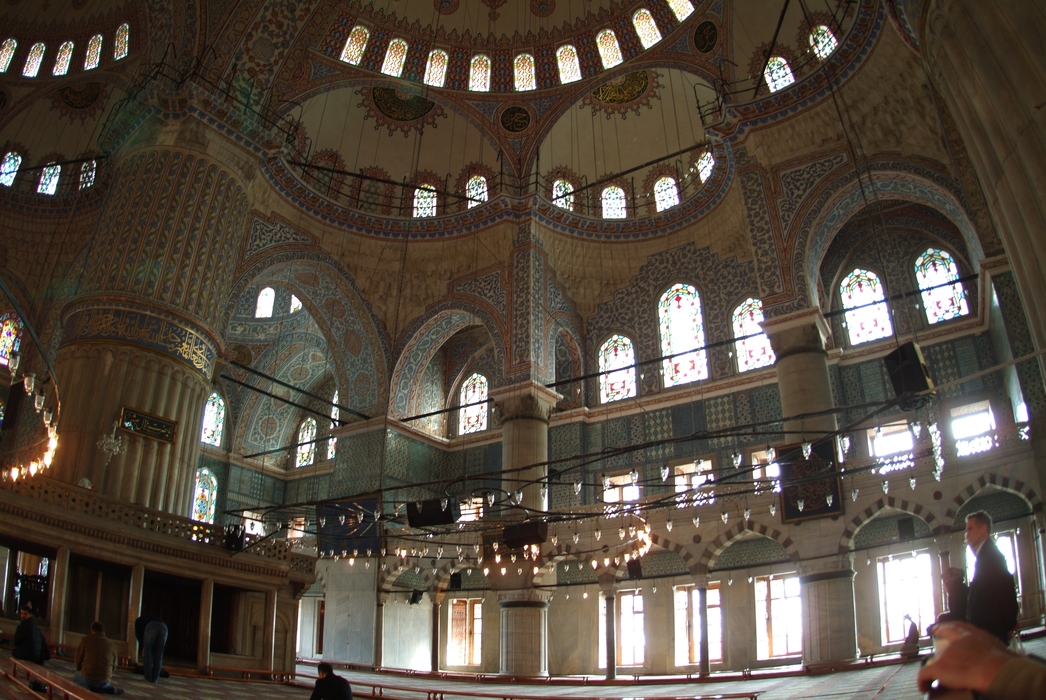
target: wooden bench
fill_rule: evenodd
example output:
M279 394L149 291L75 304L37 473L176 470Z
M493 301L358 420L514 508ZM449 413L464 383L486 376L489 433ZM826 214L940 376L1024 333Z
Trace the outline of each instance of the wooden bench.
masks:
M10 664L10 670L5 672L5 677L33 697L49 700L55 698L60 698L64 700L95 700L94 695L85 689L75 684L70 678L48 670L44 667L30 662L26 662L12 658L8 660ZM48 687L46 691L34 691L29 686L34 680Z

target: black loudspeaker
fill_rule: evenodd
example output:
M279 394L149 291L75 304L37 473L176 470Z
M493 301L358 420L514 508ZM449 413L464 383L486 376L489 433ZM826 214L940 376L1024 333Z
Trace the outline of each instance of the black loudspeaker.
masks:
M422 600L424 596L425 591L421 590L413 590L410 597L409 602L410 605L415 605L419 604Z
M448 590L461 590L462 586L462 574L459 572L455 572L450 575Z
M407 502L407 508L408 525L413 528L453 524L461 518L460 505L456 498L449 498L446 510L442 505L441 499L432 499L419 502Z
M229 551L235 553L242 551L245 547L246 541L246 530L241 526L231 526L226 529L224 541L224 547Z
M517 549L534 544L541 544L546 541L548 528L547 523L538 521L528 521L518 525L507 527L502 531L502 543L510 550Z
M907 342L883 358L884 363L894 389L895 396L899 398L906 394L922 392L934 387L919 346L913 342Z
M897 525L899 540L903 542L914 540L915 536L914 519L911 517L902 517L897 520Z
M628 571L629 579L638 580L643 578L641 561L637 557L626 561Z

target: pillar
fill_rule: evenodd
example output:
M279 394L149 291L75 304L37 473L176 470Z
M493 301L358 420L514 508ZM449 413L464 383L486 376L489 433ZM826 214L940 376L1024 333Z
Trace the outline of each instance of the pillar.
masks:
M830 329L819 309L807 309L763 322L763 328L769 338L775 354L782 413L785 417L834 409L827 359L826 341L830 336ZM785 420L785 444L794 444L808 440L812 441L825 434L833 432L838 427L834 413L800 420Z
M383 592L379 592L377 598L377 609L375 619L375 629L374 658L373 665L376 669L382 667L383 663L383 638L384 616L384 608L388 598L388 593Z
M127 643L127 652L133 663L138 659L139 651L138 642L135 632L135 622L141 614L141 609L143 594L145 566L139 563L132 566L128 600L127 631L126 635Z
M445 594L438 592L430 593L432 600L432 618L431 641L431 668L434 673L440 671L440 647L441 649L440 639L441 604Z
M809 665L837 661L852 661L858 656L853 579L855 574L850 555L839 555L801 563L799 568L803 618L803 664Z
M68 586L70 550L64 546L58 548L51 572L51 598L49 606L49 643L54 644L64 644L64 639L66 608L66 603L68 596Z
M698 592L698 609L700 634L699 651L699 671L700 675L705 676L710 673L710 667L708 631L707 586L708 580L708 576L701 576L695 581Z
M505 470L521 470L514 472L507 472L503 478L503 489L510 494L521 491L523 495L520 505L524 508L535 511L546 511L548 502L547 493L538 482L547 474L548 446L548 428L549 416L561 396L533 381L490 393L502 425L502 465ZM541 465L526 469L531 465Z
M197 663L197 671L202 674L206 674L206 670L210 665L211 628L213 603L214 579L208 578L202 581L199 620ZM265 601L268 605L268 596Z
M604 597L606 613L606 636L605 641L607 667L606 672L606 680L611 681L616 679L616 623L618 618L616 608L616 594L611 586L601 591Z
M270 590L265 592L265 603L263 615L263 620L264 626L263 631L262 654L262 669L267 670L273 670L274 664L275 626L276 620L277 590Z
M547 614L551 594L530 588L498 592L501 617L500 673L512 676L548 676L547 645Z

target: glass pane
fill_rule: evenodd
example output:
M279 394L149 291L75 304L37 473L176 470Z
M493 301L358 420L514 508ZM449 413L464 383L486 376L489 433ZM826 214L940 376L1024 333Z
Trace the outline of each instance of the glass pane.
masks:
M474 175L469 179L466 189L466 194L468 198L468 209L476 206L488 200L488 190L486 178L480 175Z
M344 62L354 65L359 65L364 54L369 38L369 31L363 26L357 25L351 32L345 43L340 59Z
M964 290L962 284L954 281L959 279L958 269L951 255L942 249L930 248L917 258L915 265L915 272L928 322L932 324L967 315L969 310Z
M474 373L463 383L459 396L459 403L461 407L459 415L459 434L467 434L482 431L487 428L487 408L488 384L487 380L482 374Z
M11 311L0 317L0 365L8 366L13 355L19 351L22 333L22 325L20 320Z
M645 49L649 48L662 39L661 34L650 12L645 9L640 9L633 17L633 24L644 48Z
M613 335L602 346L599 353L600 391L601 402L606 403L636 396L635 367L635 356L632 342L629 338L619 335Z
M883 288L875 272L858 268L845 277L840 287L841 300L846 312L845 317L851 346L890 336L893 332Z
M317 426L315 419L309 417L304 420L299 428L296 466L301 467L313 464L315 456L315 441Z
M809 42L815 54L819 59L824 60L833 53L836 48L838 43L834 35L827 26L821 25L813 30L809 37Z
M275 299L275 293L274 289L266 287L259 292L256 304L255 318L270 318L273 314L273 307Z
M761 325L764 320L761 300L749 298L735 309L732 318L735 342L738 371L743 372L772 365L776 359L767 335L763 333Z
M663 294L658 305L663 363L664 385L670 387L708 378L708 373L700 298L695 287L685 284L676 284Z
M573 194L573 187L571 183L565 180L556 180L553 185L553 204L569 211L573 211L574 196Z
M926 627L935 621L934 601L935 591L932 573L930 553L922 552L915 556L883 557L878 560L878 575L882 636L884 643L903 642L908 633L909 623L904 617L909 617L916 625L921 633L925 633Z
M529 54L524 53L516 56L514 64L515 89L518 91L527 91L536 89L536 81L534 61L533 56Z
M7 38L0 48L0 73L6 72L9 68L17 46L17 41L13 38Z
M21 163L22 159L20 154L13 152L8 152L0 164L0 185L9 187L13 185Z
M95 160L85 161L81 166L79 189L85 189L94 185L95 180L97 164Z
M612 186L604 189L602 193L602 210L604 219L620 219L625 218L627 213L626 204L626 195L622 188L616 186Z
M704 151L695 164L701 182L704 183L711 175L715 165L715 159L711 151Z
M87 48L84 65L84 70L91 70L98 67L102 49L103 39L102 35L95 35L90 41Z
M693 13L694 8L690 0L668 0L668 3L674 14L679 22L683 22L689 15Z
M289 313L294 313L302 309L303 307L301 300L292 294L291 297L289 309Z
M225 405L223 400L218 393L214 392L209 397L205 405L201 435L201 442L214 446L221 447L224 424Z
M423 184L415 191L414 206L414 217L434 217L437 213L437 194L431 185Z
M58 76L64 75L68 72L73 52L74 44L70 41L62 44L59 49L53 70L53 75Z
M564 45L557 50L557 60L561 83L565 84L582 79L577 50L571 45Z
M389 44L386 53L381 72L394 77L400 77L407 54L408 50L408 45L406 41L397 38L392 40Z
M772 57L767 65L764 74L765 81L771 92L775 92L786 87L794 82L794 77L790 68L786 60L781 57Z
M114 59L119 60L126 57L129 52L129 24L123 24L118 27L115 37L114 44Z
M37 76L44 54L46 48L44 43L36 43L31 48L23 69L23 76L32 78Z
M43 168L37 190L39 194L51 195L55 194L60 176L61 166L56 164L51 164Z
M472 60L470 70L470 78L469 89L472 91L489 91L490 82L491 64L490 59L484 55L476 55Z
M339 392L335 391L331 400L332 404L330 415L331 419L330 430L334 430L338 426L340 418L340 410L337 405L339 401ZM333 459L336 455L337 437L331 436L328 441L327 454L327 459Z
M678 205L680 201L676 181L670 177L663 177L656 181L654 188L656 206L656 210L659 212L672 207Z
M613 30L605 29L598 34L596 40L602 63L606 70L620 64L623 60L619 45Z
M213 523L217 496L217 479L208 469L204 468L197 471L192 518L197 521L209 523Z
M448 64L448 53L437 49L430 52L425 72L424 81L427 85L438 87L443 87L445 80L446 72Z

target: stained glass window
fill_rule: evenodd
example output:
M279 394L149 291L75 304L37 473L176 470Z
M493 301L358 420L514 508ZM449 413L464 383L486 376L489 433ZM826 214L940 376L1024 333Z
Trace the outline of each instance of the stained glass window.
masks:
M871 271L857 268L844 278L840 286L841 301L846 310L845 317L851 346L890 336L893 332L883 287L877 275Z
M434 49L429 53L424 80L425 84L437 87L443 87L444 83L449 59L447 53L438 49Z
M332 431L338 426L340 419L340 410L337 405L339 401L339 393L336 389L331 400L332 404L330 415L331 420L330 427ZM333 435L328 438L327 453L327 460L333 459L336 455L337 438Z
M573 187L571 183L565 180L559 179L554 182L552 190L554 204L569 211L573 211L574 196L573 193Z
M527 91L536 89L536 80L534 59L532 55L523 53L516 56L514 63L515 90L520 91Z
M289 313L294 313L302 309L302 304L301 300L292 294L290 301Z
M17 41L13 38L9 38L4 41L3 46L0 46L0 73L5 73L10 66L17 46Z
M602 193L602 210L604 219L620 219L626 217L626 197L623 189L616 186L611 186L604 189Z
M364 54L369 38L369 31L361 25L356 25L350 33L343 48L340 58L341 61L354 65L359 65Z
M273 309L275 298L275 293L274 289L270 287L265 287L259 293L257 299L255 314L255 318L271 318L273 314Z
M650 12L645 8L637 11L633 17L633 24L642 44L645 49L649 48L661 40L661 34Z
M61 166L57 164L49 164L42 170L37 189L37 193L48 195L55 195L60 176Z
M568 44L560 47L556 54L560 78L562 85L580 80L582 76L577 52L574 46Z
M212 392L206 402L203 417L201 436L201 442L218 447L222 444L225 414L225 404L218 392Z
M770 59L764 72L764 79L771 92L775 92L786 87L794 82L794 76L786 60L778 55Z
M85 189L93 186L96 177L97 163L95 160L90 160L85 162L81 165L80 176L79 189Z
M677 184L674 178L668 177L663 177L655 182L654 191L656 206L656 210L659 212L672 207L678 205L680 201Z
M623 62L623 60L618 41L613 31L609 29L605 29L597 34L596 41L602 62L605 69L611 68Z
M403 67L408 51L408 45L406 41L397 37L389 43L381 70L382 73L395 77L400 77L402 73Z
M298 433L298 446L296 452L296 467L302 467L313 464L315 457L315 442L317 427L315 419L311 417L307 417L300 425Z
M22 159L21 155L15 152L8 152L0 164L0 185L9 187L13 185L21 163Z
M482 375L474 372L462 385L459 397L459 431L460 435L482 431L487 428L487 418L488 380Z
M474 91L480 91L484 92L489 91L491 70L491 63L489 58L485 55L480 54L473 57L471 62L470 73L469 90Z
M100 34L92 37L88 45L85 57L84 70L91 70L98 67L102 49L103 38Z
M677 283L662 295L658 308L665 388L708 378L708 372L702 314L698 292L692 285Z
M5 405L3 401L0 401L0 427L2 427L5 413Z
M951 255L946 251L936 248L929 248L916 259L915 272L928 322L932 324L969 314L968 304L962 284L954 281L959 278L958 268Z
M31 78L36 77L39 71L44 55L46 47L44 43L40 42L32 46L26 60L23 70L23 76Z
M74 47L74 42L68 41L61 45L58 51L53 69L53 75L58 76L66 75L69 69Z
M701 182L704 183L711 175L715 165L715 159L711 151L705 151L699 158L696 164L697 171Z
M764 320L762 301L750 297L735 309L732 316L738 371L743 372L771 365L775 362L775 356L767 335L763 333L761 325Z
M212 472L206 468L200 468L197 472L194 491L195 493L193 505L192 519L200 522L213 523L217 497L217 480Z
M469 198L468 203L468 209L476 206L488 200L488 187L486 178L481 175L473 175L468 181L466 189L466 194Z
M0 316L0 365L9 366L11 359L19 350L22 336L22 322L12 311Z
M837 47L838 43L834 35L827 26L821 25L815 28L809 36L809 43L817 57L822 60L826 60Z
M119 60L125 58L129 52L129 25L125 23L121 25L117 28L114 43L114 59Z
M668 3L674 14L679 22L682 22L693 13L694 8L690 0L668 0Z
M423 184L415 190L414 203L414 217L434 217L437 213L437 194L430 184Z
M600 376L600 396L601 404L637 396L634 345L628 337L616 334L609 338L600 348L598 357Z

